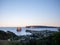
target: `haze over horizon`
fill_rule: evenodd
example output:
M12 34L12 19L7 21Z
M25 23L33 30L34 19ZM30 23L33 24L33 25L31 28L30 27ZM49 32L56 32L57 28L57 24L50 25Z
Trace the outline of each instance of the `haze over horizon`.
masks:
M46 26L44 25L49 26L60 26L60 0L0 0L0 27L14 27L21 26L19 27L23 26L36 25L42 25Z

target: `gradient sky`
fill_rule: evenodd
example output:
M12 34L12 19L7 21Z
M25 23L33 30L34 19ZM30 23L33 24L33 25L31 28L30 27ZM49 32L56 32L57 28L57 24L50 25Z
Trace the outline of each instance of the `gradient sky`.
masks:
M0 0L0 27L7 26L20 26L33 25L45 25L56 26L60 26L60 1L58 0Z

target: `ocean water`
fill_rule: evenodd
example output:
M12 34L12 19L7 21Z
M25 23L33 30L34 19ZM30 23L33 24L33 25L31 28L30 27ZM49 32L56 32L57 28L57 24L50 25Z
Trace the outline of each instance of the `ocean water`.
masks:
M0 30L6 31L10 31L16 34L17 35L27 35L32 34L25 31L28 30L26 29L31 30L39 31L46 30L57 31L59 30L56 28L28 28L22 27L22 31L21 32L17 32L17 27L0 27Z
M21 32L17 32L17 27L0 27L0 30L2 30L6 32L6 31L10 31L16 34L17 35L26 35L31 33L26 33L26 28L24 27L23 26Z

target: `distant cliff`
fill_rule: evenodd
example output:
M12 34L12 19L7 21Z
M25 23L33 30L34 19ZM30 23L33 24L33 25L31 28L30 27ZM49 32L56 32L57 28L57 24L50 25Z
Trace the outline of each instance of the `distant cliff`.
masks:
M26 26L26 28L60 28L60 27L50 26Z

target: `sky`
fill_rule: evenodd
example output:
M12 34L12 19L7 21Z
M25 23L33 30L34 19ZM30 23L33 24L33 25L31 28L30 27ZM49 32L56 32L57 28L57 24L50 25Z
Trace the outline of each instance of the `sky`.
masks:
M13 27L22 26L35 25L43 25L56 26L60 26L60 0L0 0L0 27Z

